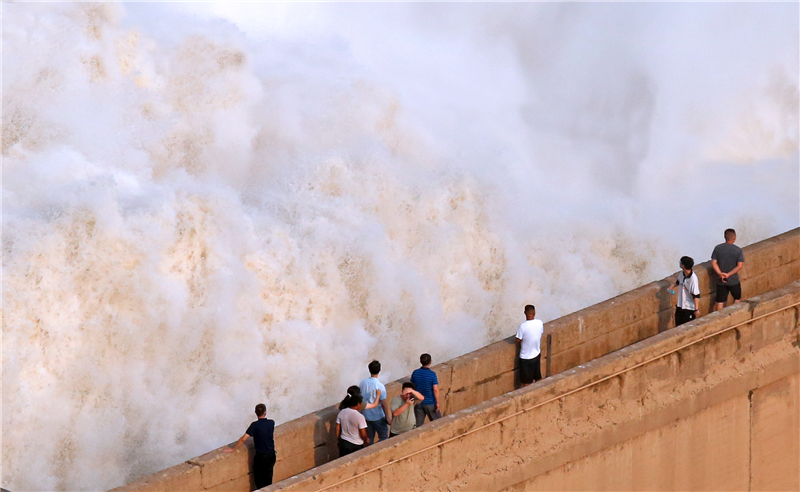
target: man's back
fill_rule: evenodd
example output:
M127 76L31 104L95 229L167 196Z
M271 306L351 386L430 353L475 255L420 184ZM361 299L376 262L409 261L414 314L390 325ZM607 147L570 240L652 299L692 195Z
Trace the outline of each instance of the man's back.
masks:
M262 453L267 454L275 452L274 443L274 433L275 423L272 419L260 418L252 423L251 424L245 433L253 437L255 450L258 453Z
M423 404L428 405L434 405L436 401L434 394L433 386L438 384L438 378L435 372L428 367L422 367L412 371L411 381L415 386L416 390L424 396Z
M716 260L721 272L725 273L729 272L735 268L739 262L744 262L743 250L734 244L728 242L717 245L714 249L711 256L712 260ZM720 278L715 279L717 284L722 284L735 285L740 283L739 274L737 273L727 278L727 282L723 282Z
M375 402L377 397L377 390L381 391L380 399L383 400L386 398L386 387L375 377L370 377L361 381L359 385L364 399L365 405ZM376 421L385 417L384 411L381 405L376 406L378 407L364 410L363 414L366 420L371 421Z
M520 359L532 359L540 354L540 342L543 331L543 324L541 320L535 319L531 319L524 322L520 325L516 337L517 339L521 340Z

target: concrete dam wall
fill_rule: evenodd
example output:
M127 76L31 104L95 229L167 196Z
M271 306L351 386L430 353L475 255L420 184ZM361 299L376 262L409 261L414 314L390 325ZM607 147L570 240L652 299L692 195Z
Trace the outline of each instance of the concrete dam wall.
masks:
M800 300L800 286L791 283L800 279L800 228L744 248L746 261L742 275L743 297L751 300L672 330L675 297L665 291L675 280L675 275L545 324L545 333L552 336L551 352L542 354L555 376L516 392L515 349L512 337L434 367L439 377L444 419L331 463L337 456L333 424L337 411L333 406L276 427L276 480L294 477L270 487L296 489L463 489L467 490L687 488L698 489L797 487L795 483L767 477L797 473L797 443L798 355L796 306L785 307ZM219 449L114 490L213 490L250 491L248 452L222 454ZM710 263L695 267L701 283L701 314L707 314L715 288L709 277ZM401 380L386 385L390 398L399 393ZM771 306L782 309L762 318Z
M798 327L800 281L653 337L523 389L503 395L401 436L305 473L263 490L735 490L798 490L800 473L798 384L800 380L800 341Z

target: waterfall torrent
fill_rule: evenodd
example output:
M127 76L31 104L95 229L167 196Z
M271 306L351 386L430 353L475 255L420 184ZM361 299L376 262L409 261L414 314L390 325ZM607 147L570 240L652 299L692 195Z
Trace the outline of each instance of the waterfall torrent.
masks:
M242 434L261 401L279 424L340 400L348 386L367 376L367 362L381 360L384 382L406 376L424 351L438 363L515 333L525 303L535 303L543 320L552 319L675 272L682 254L706 262L726 227L736 228L742 246L798 226L798 3L615 3L203 4L147 3L4 3L2 7L2 486L11 490L101 490L115 487L230 442Z

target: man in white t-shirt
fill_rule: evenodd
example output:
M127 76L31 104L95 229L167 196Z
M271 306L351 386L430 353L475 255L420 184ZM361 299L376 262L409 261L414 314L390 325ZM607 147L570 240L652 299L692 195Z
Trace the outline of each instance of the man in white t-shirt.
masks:
M698 306L700 295L698 276L692 270L694 262L691 257L685 256L680 259L681 272L679 274L676 282L677 292L677 303L675 315L675 327L695 319L699 314Z
M541 339L543 332L543 324L541 320L535 319L535 307L532 305L525 305L524 312L527 320L520 325L516 334L516 342L520 347L520 378L524 387L536 381L542 379L540 362L541 358L540 345Z

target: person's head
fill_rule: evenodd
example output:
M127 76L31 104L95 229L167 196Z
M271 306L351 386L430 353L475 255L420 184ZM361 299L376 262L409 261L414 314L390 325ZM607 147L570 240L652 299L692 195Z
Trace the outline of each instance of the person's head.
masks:
M413 390L415 390L415 385L411 382L406 382L402 384L401 397L406 401L413 397Z
M258 418L261 418L266 416L266 405L262 403L260 403L255 406L255 413Z
M339 411L350 407L349 403L349 398L353 396L358 395L363 397L359 386L353 385L348 388L346 397L341 401L339 407Z
M535 318L535 312L536 314L535 306L530 304L525 306L524 311L527 320L531 320Z
M432 361L431 355L427 353L423 353L420 357L420 363L423 367L427 367L431 365Z
M354 387L350 387L346 396L341 402L339 406L339 410L342 410L346 408L354 408L358 409L363 401L363 397L360 391L361 390L352 392L350 390Z
M350 408L357 410L359 410L363 401L363 398L361 394L354 395L349 395L346 398L347 402L345 407Z
M380 373L381 369L381 365L379 361L375 360L373 360L373 361L369 363L368 368L369 371L371 376L376 376Z
M736 239L736 233L734 229L730 228L725 230L724 235L725 241L728 243L734 243Z
M694 262L692 258L687 256L683 256L680 260L680 265L684 272L687 273L691 272L694 264Z

